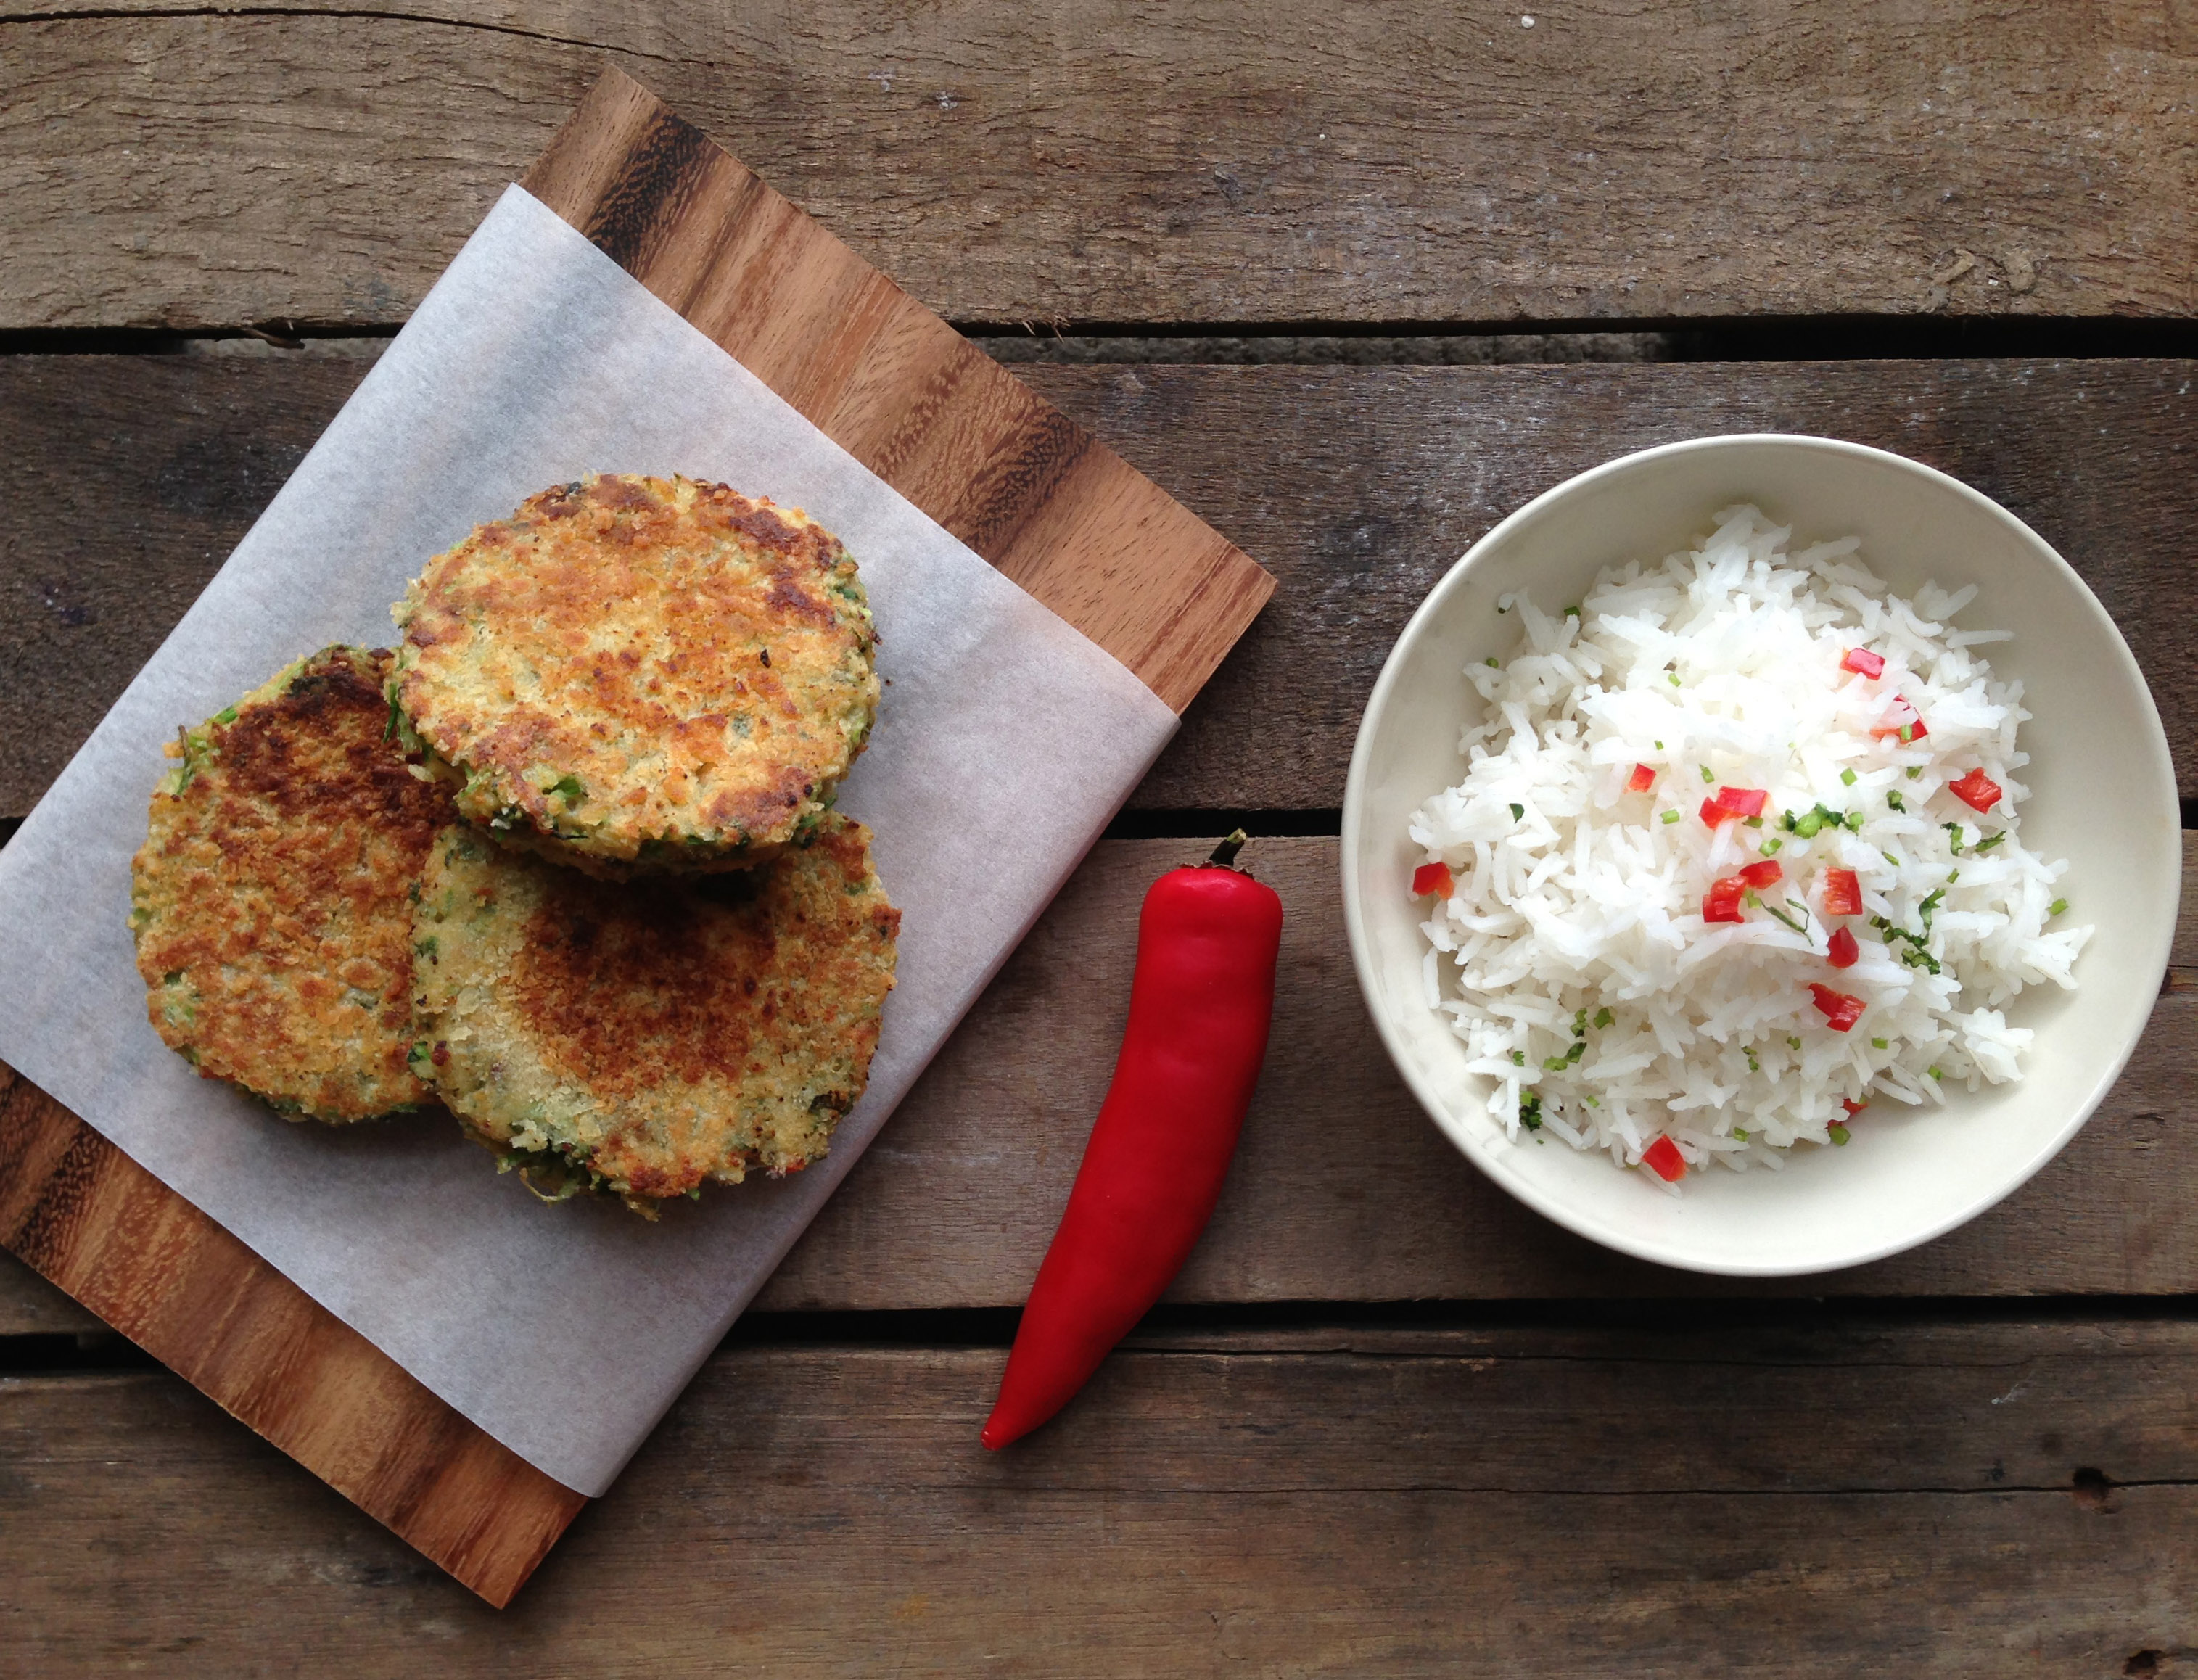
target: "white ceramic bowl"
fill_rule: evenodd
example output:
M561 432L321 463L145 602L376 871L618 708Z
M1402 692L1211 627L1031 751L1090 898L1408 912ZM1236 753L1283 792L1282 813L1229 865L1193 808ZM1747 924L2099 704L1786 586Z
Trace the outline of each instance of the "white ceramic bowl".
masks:
M1622 457L1547 491L1496 526L1439 583L1404 629L1368 701L1350 769L1342 816L1342 887L1348 935L1364 997L1387 1049L1419 1102L1468 1159L1518 1199L1565 1227L1623 1253L1680 1268L1731 1275L1791 1275L1848 1267L1896 1253L1947 1231L2002 1200L2060 1150L2101 1102L2147 1023L2167 959L2180 887L2181 826L2174 776L2161 725L2138 667L2112 621L2073 569L2034 532L1984 496L1931 468L1862 445L1811 437L1743 434L1672 445ZM1948 589L1980 585L1962 623L2016 632L1987 650L1996 674L2024 679L2030 798L2021 808L2025 845L2072 865L2062 883L2071 916L2097 927L2077 965L2078 991L2032 988L2009 1011L2038 1034L2022 1080L1918 1113L1878 1103L1844 1149L1795 1148L1785 1171L1689 1173L1682 1196L1559 1141L1511 1142L1484 1109L1490 1081L1466 1072L1467 1049L1423 1000L1421 910L1407 884L1422 854L1404 832L1411 811L1463 774L1457 742L1480 705L1462 668L1512 648L1518 620L1495 612L1499 595L1524 589L1546 610L1581 596L1598 569L1628 559L1658 560L1705 531L1712 511L1746 500L1794 529L1794 544L1859 533L1863 560L1902 594L1932 578Z

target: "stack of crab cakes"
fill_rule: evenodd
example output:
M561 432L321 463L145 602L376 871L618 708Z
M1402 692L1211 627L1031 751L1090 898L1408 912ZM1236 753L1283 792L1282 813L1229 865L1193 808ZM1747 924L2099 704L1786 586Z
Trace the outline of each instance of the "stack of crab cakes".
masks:
M825 1154L833 1126L864 1090L895 966L898 919L871 866L869 831L831 805L876 716L875 633L854 560L805 514L693 480L598 475L545 491L430 561L393 611L405 636L394 654L327 649L183 739L183 764L155 794L151 839L137 860L134 923L154 1025L208 1076L229 1078L291 1113L348 1120L437 1099L545 1199L611 1194L643 1213L711 1180L796 1171ZM296 700L303 671L344 671L350 712ZM298 870L284 859L329 849L329 834L346 835L363 861ZM288 766L286 803L270 791L269 753Z

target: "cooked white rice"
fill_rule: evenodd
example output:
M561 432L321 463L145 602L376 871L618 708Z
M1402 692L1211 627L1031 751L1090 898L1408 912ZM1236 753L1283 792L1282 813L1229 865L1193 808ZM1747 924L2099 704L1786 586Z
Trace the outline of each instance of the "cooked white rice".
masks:
M2071 968L2092 928L2058 924L2066 863L2043 861L2017 835L2021 684L1996 680L1976 649L2009 633L1951 627L1975 590L1896 596L1859 561L1855 538L1785 552L1789 532L1743 505L1714 514L1715 531L1691 551L1603 572L1579 606L1548 616L1523 596L1503 600L1523 632L1509 658L1468 671L1488 711L1463 734L1466 776L1415 813L1409 833L1456 881L1426 922L1425 989L1494 1084L1488 1111L1516 1138L1531 1131L1634 1166L1660 1134L1672 1138L1688 1166L1780 1167L1793 1144L1846 1142L1847 1102L1874 1105L1939 1103L1943 1086L2016 1080L2032 1032L2008 1024L2003 1007L2028 985L2074 985ZM1785 878L1747 901L1740 922L1705 921L1707 890L1768 853ZM1698 809L1720 787L1768 790L1762 824L1706 823ZM1864 914L1825 920L1823 876L1832 867L1857 872ZM1867 1010L1850 1032L1832 1031L1810 982L1864 1000ZM2004 796L1982 816L1946 790L1980 765ZM1859 939L1860 960L1842 970L1827 963L1828 939L1843 925ZM1901 719L1901 698L1920 712L1927 733L1910 743L1870 732ZM1883 656L1876 679L1840 668L1855 647ZM1648 792L1626 791L1637 764L1655 773ZM1838 818L1805 835L1819 805Z

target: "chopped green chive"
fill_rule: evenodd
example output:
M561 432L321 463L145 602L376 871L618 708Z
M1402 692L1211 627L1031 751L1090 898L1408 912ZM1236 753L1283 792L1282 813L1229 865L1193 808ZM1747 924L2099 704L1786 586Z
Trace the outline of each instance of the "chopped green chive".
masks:
M1773 838L1764 842L1759 849L1759 854L1765 857L1775 856L1782 847L1782 840Z
M1789 1036L1788 1041L1789 1047L1796 1050L1801 1049L1803 1041L1797 1036Z
M1524 1067L1526 1064L1526 1059L1523 1052L1515 1049L1511 1052L1511 1058L1515 1066Z
M1949 835L1950 855L1956 857L1962 855L1964 845L1962 824L1957 823L1951 823L1941 825Z
M215 715L212 721L218 724L225 724L235 721L238 714L236 706L233 705L224 708Z
M1886 1049L1889 1047L1889 1041L1882 1038L1874 1038L1869 1041L1874 1048L1881 1049Z
M1660 740L1654 741L1654 749L1660 752L1664 749L1664 743Z
M1840 778L1844 785L1852 787L1858 779L1856 772L1851 768L1842 769Z
M1852 832L1859 832L1864 823L1864 812L1857 811L1847 814L1845 819L1845 826Z
M1681 680L1677 671L1667 672L1667 681L1672 686L1680 686Z
M1607 1028L1614 1022L1614 1014L1607 1006L1598 1010L1594 1019L1594 1025L1598 1028Z
M1920 934L1910 933L1882 916L1873 916L1869 921L1887 936L1888 945L1894 940L1904 941L1908 948L1900 951L1900 960L1908 966L1925 968L1934 975L1941 973L1941 965L1927 950L1933 914L1944 894L1944 887L1935 889L1919 904L1919 916L1922 931Z
M2003 842L2007 837L2006 831L1996 831L1980 841L1973 849L1980 854L1989 851Z
M1913 781L1921 779L1922 773L1922 766L1911 766L1907 768L1905 773L1907 779Z
M1887 852L1881 852L1881 856L1884 857L1888 864L1897 869L1901 867L1901 860L1894 855Z
M1523 818L1524 808L1522 805L1518 803L1511 803L1509 807L1515 820L1520 820Z
M1575 1013L1573 1027L1573 1033L1575 1038L1583 1038L1585 1034L1588 1020L1588 1013L1584 1009Z
M1491 668L1501 669L1498 661L1495 657L1492 656L1485 659L1485 664Z
M1705 784L1714 784L1716 778L1709 767L1705 764L1700 767L1701 776Z
M1663 811L1660 819L1663 823L1667 825L1676 823L1681 820L1681 815L1677 810Z
M1764 819L1759 816L1747 817L1743 820L1744 825L1751 828L1760 829L1764 825Z
M1943 1079L1942 1070L1934 1065L1927 1069L1928 1074L1935 1081Z
M1570 604L1564 608L1564 616L1576 618L1581 616L1581 609L1579 604Z
M1788 915L1774 907L1765 904L1761 906L1771 915L1796 932L1806 936L1806 925L1805 921ZM1788 906L1806 915L1806 908L1790 898L1787 901Z
M2049 908L2047 914L2049 917L2056 916L2065 912L2068 907L2068 902L2064 897L2055 900Z
M1519 1115L1521 1125L1530 1131L1538 1131L1542 1125L1541 1099L1538 1094L1526 1091L1521 1096Z
M1888 806L1896 812L1905 813L1906 809L1904 798L1898 790L1888 790L1886 796Z
M1751 1072L1760 1072L1760 1066L1755 1053L1751 1047L1743 1047L1743 1054Z
M1850 1132L1846 1125L1835 1123L1828 1127L1828 1135L1833 1146L1838 1147L1846 1145L1850 1140Z
M1744 1142L1748 1142L1749 1135L1746 1129L1736 1126L1732 1131L1731 1135L1735 1140Z

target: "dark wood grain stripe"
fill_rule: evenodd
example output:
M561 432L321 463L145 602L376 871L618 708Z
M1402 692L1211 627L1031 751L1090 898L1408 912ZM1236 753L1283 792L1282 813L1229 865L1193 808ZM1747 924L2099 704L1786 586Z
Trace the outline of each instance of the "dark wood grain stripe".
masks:
M667 109L650 113L644 127L625 154L621 165L579 224L584 235L628 272L646 274L698 190L717 148L700 130Z

